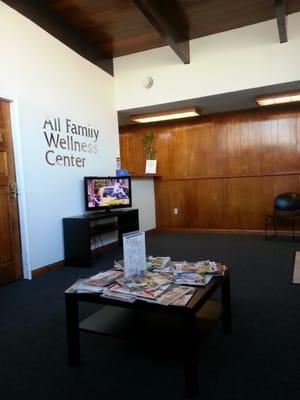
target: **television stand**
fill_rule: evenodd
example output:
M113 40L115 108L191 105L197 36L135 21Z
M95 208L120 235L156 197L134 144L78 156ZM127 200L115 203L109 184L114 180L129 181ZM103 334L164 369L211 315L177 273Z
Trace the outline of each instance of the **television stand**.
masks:
M122 235L125 233L139 230L139 224L138 209L123 209L121 210L111 210L108 212L93 213L71 217L63 218L64 251L65 255L65 265L85 267L91 266L92 260L92 253L91 242L93 238L107 232L118 231L118 240L119 244L122 244Z

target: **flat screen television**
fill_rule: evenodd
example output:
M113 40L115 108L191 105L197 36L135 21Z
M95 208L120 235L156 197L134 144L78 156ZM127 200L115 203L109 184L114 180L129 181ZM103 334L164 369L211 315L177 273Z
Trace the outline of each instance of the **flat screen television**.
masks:
M86 211L95 211L102 210L109 211L110 209L130 207L132 206L131 179L127 176L120 177L84 177L85 205Z

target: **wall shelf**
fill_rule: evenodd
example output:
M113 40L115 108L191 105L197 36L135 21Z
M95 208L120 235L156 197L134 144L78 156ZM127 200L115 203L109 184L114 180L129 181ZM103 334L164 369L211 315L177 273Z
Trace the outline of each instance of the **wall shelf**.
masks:
M130 177L133 178L161 178L161 175L153 174L131 174Z

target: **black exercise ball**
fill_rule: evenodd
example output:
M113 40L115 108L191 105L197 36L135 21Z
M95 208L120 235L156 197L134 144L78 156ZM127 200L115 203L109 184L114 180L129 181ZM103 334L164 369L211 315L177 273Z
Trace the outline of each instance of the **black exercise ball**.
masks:
M288 192L280 194L274 198L274 209L278 211L295 211L300 210L300 194L292 192Z

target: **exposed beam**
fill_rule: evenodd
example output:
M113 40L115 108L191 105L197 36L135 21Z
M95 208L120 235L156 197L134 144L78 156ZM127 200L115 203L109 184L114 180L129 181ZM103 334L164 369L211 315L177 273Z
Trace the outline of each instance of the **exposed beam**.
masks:
M285 0L274 0L275 8L275 13L277 21L279 35L280 43L283 43L288 41L287 37L286 22L286 7Z
M47 7L45 2L41 2L34 0L6 0L2 1L38 25L57 39L80 55L96 65L108 73L113 76L113 64L112 57L106 54L102 53L100 49L95 44L89 43L89 39L85 37L80 31L78 31L67 22L59 15Z
M177 0L131 0L142 13L166 42L183 62L184 64L188 64L190 61L189 40L188 31L188 25L184 15L178 4Z

